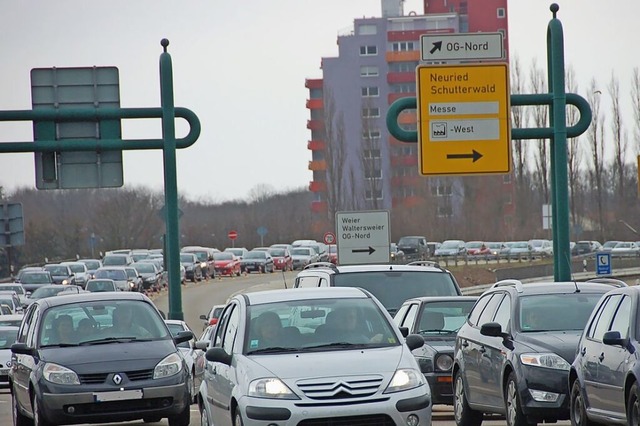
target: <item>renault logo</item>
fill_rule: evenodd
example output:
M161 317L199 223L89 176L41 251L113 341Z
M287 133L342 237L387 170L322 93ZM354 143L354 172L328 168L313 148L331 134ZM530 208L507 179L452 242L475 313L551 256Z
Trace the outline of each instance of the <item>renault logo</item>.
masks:
M112 379L115 384L117 385L121 384L122 380L122 378L119 374L115 374Z

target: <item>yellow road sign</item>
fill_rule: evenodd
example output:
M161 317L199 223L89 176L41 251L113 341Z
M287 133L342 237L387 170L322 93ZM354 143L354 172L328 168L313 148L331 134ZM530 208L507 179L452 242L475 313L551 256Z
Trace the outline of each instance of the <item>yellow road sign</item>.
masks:
M511 170L510 117L510 97L508 73L508 63L479 63L473 64L437 66L418 66L417 71L418 143L420 160L419 167L421 175L442 175L507 173Z

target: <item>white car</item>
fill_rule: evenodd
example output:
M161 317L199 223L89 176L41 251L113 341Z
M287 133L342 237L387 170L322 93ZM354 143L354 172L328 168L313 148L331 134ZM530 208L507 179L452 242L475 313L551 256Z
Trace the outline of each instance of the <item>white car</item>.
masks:
M204 370L206 365L206 361L204 355L204 351L196 348L196 340L195 335L185 321L166 319L165 322L173 336L182 331L191 331L195 337L190 340L179 344L177 346L184 358L190 370L191 390L192 402L197 402L198 391L203 380L204 376Z
M8 387L9 383L9 379L8 375L11 365L11 346L16 340L19 327L12 326L0 326L0 387Z

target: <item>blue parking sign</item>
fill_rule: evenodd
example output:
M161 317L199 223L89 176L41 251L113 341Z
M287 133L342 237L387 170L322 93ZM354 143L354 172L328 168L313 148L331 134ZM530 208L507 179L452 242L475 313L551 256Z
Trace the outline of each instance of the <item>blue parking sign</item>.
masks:
M612 275L611 258L611 253L596 253L596 275Z

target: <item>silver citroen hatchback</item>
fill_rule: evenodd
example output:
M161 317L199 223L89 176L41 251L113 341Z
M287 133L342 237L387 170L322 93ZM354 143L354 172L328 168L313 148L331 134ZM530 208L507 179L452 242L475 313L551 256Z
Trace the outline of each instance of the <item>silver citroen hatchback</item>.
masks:
M226 305L206 354L208 362L198 401L203 425L277 425L342 424L398 424L414 426L431 424L431 392L411 351L425 343L420 335L403 336L379 301L365 290L358 288L308 288L297 291L275 290L235 295Z

